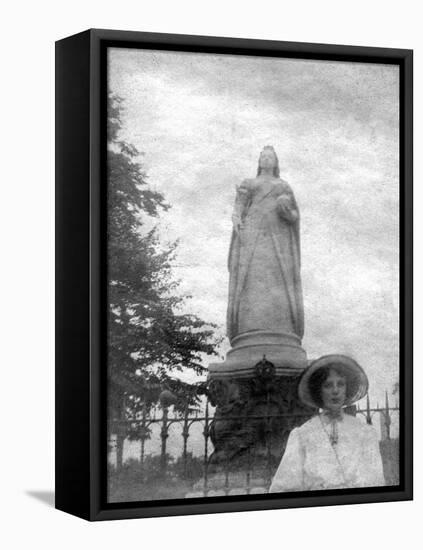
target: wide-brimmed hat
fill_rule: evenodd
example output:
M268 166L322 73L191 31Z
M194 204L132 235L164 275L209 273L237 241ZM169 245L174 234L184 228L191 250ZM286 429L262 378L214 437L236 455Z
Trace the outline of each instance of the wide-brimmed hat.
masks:
M315 400L310 389L310 381L315 372L323 368L332 367L340 369L347 378L347 397L344 406L348 406L359 400L365 396L368 390L368 378L364 371L355 360L347 356L336 354L323 356L312 362L308 368L304 372L300 380L298 388L298 394L301 401L308 406L315 408L322 407Z

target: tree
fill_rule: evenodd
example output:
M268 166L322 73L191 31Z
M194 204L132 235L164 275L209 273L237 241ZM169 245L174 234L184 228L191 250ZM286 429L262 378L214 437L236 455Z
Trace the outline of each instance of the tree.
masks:
M165 246L159 239L157 225L148 230L152 220L158 221L160 213L170 208L163 195L151 189L147 182L147 176L138 160L140 153L134 146L120 139L123 104L121 98L109 95L108 128L108 371L109 418L122 419L132 418L141 410L148 410L157 403L163 389L170 390L176 397L176 406L181 409L198 401L198 383L184 383L174 374L188 369L196 375L203 375L206 369L202 365L202 357L206 354L214 354L218 341L214 334L215 326L183 311L188 296L182 296L178 290L179 283L173 278L172 265L177 249L177 242ZM123 423L118 435L123 440L127 433Z

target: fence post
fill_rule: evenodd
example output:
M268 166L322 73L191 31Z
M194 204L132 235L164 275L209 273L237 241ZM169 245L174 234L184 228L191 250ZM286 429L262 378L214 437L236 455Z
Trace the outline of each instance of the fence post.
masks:
M203 432L205 444L204 447L204 496L207 496L208 488L208 448L209 426L209 402L207 397L205 413L205 423Z
M118 413L118 418L116 440L116 464L118 470L122 468L123 464L123 456L124 444L126 437L127 433L126 416L126 396L123 396Z
M385 418L386 434L388 441L390 438L390 428L391 422L390 411L389 407L388 394L386 390L385 393Z
M251 447L249 447L247 453L248 451L247 464L246 484L246 490L247 494L250 494L251 490L251 479L252 475L251 469L252 465L251 456Z
M162 475L165 475L167 465L166 450L166 442L168 435L168 407L164 406L163 409L162 422L162 426L160 434L161 440L161 471Z
M148 437L148 431L146 419L147 417L146 407L144 403L142 414L142 419L140 429L140 438L141 442L140 459L141 479L144 480L144 469L145 447L145 442Z
M183 475L185 479L187 476L187 442L189 435L188 413L189 414L188 408L188 404L187 406L184 415L184 421L182 433L183 439L183 464L184 462L183 471Z
M271 453L272 445L272 423L270 413L270 393L269 388L266 389L267 395L267 404L266 409L267 413L266 422L266 430L267 452L267 464L266 471L267 485L270 486L272 479L272 457Z
M371 425L372 423L372 421L370 409L370 403L369 394L367 394L367 399L366 404L367 408L366 417L367 424Z

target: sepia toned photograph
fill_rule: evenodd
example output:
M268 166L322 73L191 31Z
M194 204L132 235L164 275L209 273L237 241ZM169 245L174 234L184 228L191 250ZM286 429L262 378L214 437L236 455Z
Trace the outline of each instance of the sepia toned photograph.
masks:
M239 55L118 47L107 48L107 503L122 503L270 494L288 497L302 493L400 486L400 480L400 69L398 64Z

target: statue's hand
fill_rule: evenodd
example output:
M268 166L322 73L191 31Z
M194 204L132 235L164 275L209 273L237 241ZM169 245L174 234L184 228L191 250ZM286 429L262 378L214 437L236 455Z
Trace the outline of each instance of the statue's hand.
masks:
M245 204L248 201L249 193L248 189L244 186L244 182L240 185L236 185L236 190L237 202L238 200L241 204Z
M236 189L237 193L245 195L248 194L248 190L245 184L245 182L244 182L240 185L236 184Z
M276 201L278 213L285 219L288 221L293 222L297 219L298 215L296 211L292 206L291 198L285 194L278 197Z
M232 217L233 228L238 236L242 228L242 222L241 218L237 215L234 214Z
M283 208L289 208L291 203L290 197L288 195L284 194L282 195L280 195L276 200L278 207Z

